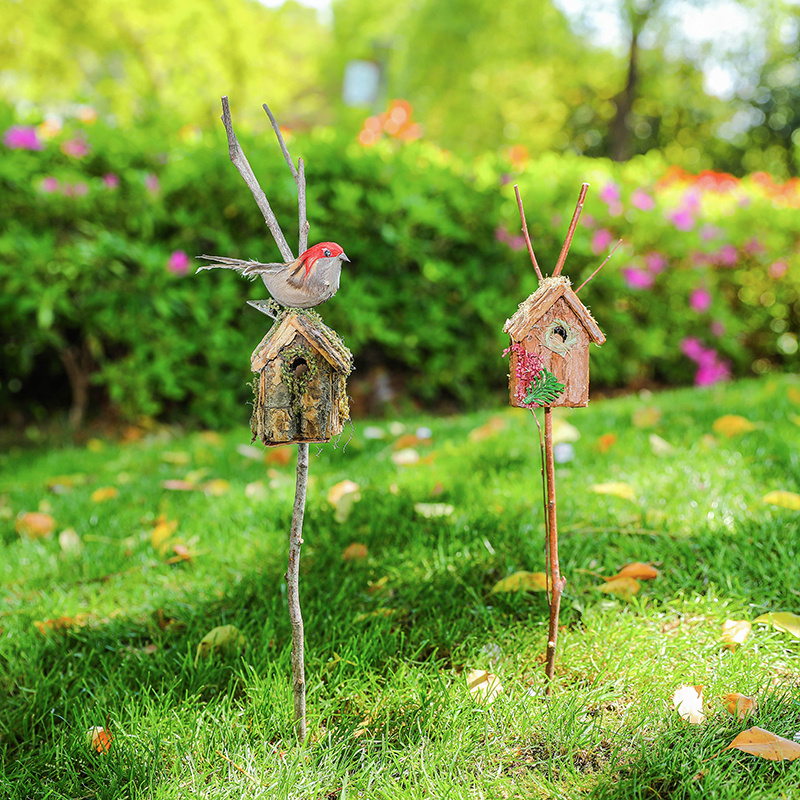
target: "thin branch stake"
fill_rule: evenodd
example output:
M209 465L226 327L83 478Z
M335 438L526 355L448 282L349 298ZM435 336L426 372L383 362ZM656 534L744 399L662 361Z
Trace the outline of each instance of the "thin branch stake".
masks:
M583 206L584 201L589 187L589 183L583 183L581 189L577 205L565 240L555 268L553 272L553 276L559 276L566 260L571 244L572 240Z
M298 158L298 170L299 174L297 178L298 196L299 232L299 254L305 252L308 248L308 237L310 226L307 219L306 204L306 191L305 164L303 158Z
M538 278L541 282L543 279L543 275L541 271L536 258L534 252L529 234L521 196L517 185L515 183L514 188L516 196L522 224L522 229L532 263Z
M298 173L295 167L284 140L278 124L274 116L266 103L262 106L269 118L285 159L290 169L292 174L296 182L298 179Z
M614 254L621 245L624 240L619 239L615 246L610 252L606 258L594 272L575 290L574 290L576 294L596 276Z
M230 159L241 175L252 194L260 210L280 252L286 263L294 260L293 254L286 240L275 215L264 192L261 188L245 155L234 133L227 96L223 96L222 101L223 114L222 119L227 135Z

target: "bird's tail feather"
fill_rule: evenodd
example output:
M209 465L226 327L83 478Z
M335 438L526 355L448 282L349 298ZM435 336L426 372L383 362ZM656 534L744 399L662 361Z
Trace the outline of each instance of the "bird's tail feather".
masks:
M201 255L197 257L214 262L198 267L197 271L216 268L220 268L233 269L243 276L253 281L260 273L273 271L283 266L283 264L277 263L263 263L253 260L244 260L218 256Z

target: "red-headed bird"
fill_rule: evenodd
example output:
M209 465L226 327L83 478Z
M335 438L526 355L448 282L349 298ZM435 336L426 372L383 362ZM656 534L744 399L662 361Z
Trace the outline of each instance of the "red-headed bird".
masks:
M273 298L282 306L294 308L309 308L322 304L333 296L338 290L343 261L350 261L339 244L331 242L322 242L311 247L290 263L267 263L204 255L199 257L214 262L197 269L225 268L235 270L251 280L260 275Z

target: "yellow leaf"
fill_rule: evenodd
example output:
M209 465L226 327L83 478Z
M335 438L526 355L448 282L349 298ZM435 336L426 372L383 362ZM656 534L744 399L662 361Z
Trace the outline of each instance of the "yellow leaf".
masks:
M722 632L722 640L730 650L734 650L738 644L742 644L748 637L752 628L751 622L744 620L727 620L723 623Z
M508 576L496 583L492 590L492 593L527 591L547 591L547 579L545 573L541 572L534 572L520 571Z
M185 561L191 561L192 556L188 548L185 544L177 543L172 545L172 551L176 554L167 559L167 564L173 564Z
M79 614L74 617L63 616L42 621L35 621L34 625L40 633L45 634L54 631L65 631L75 627L83 626L87 620L86 615Z
M17 517L15 528L20 535L30 539L36 539L51 535L55 527L55 520L51 515L40 512L26 512Z
M552 440L554 444L566 442L577 442L580 438L580 433L577 428L559 416L552 416Z
M87 441L86 446L89 451L97 453L102 451L105 447L104 442L96 438L92 438Z
M675 448L668 442L661 437L654 433L649 435L649 442L653 453L657 456L665 456L673 453Z
M800 494L783 490L777 490L769 493L762 498L762 502L791 510L800 510Z
M703 686L682 685L675 690L672 698L674 707L678 714L684 719L693 724L701 723L705 721L703 693Z
M178 526L178 520L168 520L162 513L157 519L151 533L151 544L161 555L165 554L168 548L168 541Z
M613 433L606 433L597 438L596 445L597 449L602 453L606 452L617 442L618 438L617 434Z
M635 427L642 428L652 427L658 423L662 416L662 412L660 408L655 406L645 406L637 409L632 416L632 422Z
M190 483L195 484L205 479L209 472L209 468L201 468L199 469L191 470L184 475L184 480Z
M606 494L616 496L624 499L633 501L635 498L634 488L627 483L621 482L608 482L610 483L595 484L590 487L590 491L600 494Z
M294 450L289 446L278 446L269 448L267 452L264 456L264 463L270 465L287 466L293 458Z
M658 570L649 564L638 562L633 562L624 566L617 574L607 580L612 580L619 577L629 577L641 580L652 580L659 576Z
M209 481L203 485L203 490L206 495L214 496L217 497L225 495L230 489L230 485L229 481L222 479L214 479Z
M505 429L507 422L502 416L494 416L482 425L472 430L468 435L469 440L473 442L479 442L491 438L504 429Z
M466 677L467 686L471 695L475 702L482 704L491 704L502 693L503 689L502 685L497 676L485 670L471 670Z
M113 487L100 487L91 494L91 500L96 503L102 502L117 497L119 493L117 488Z
M791 402L797 405L800 405L800 389L793 386L787 387L787 396Z
M161 454L161 459L163 462L175 465L182 466L186 465L190 463L191 457L189 453L184 451L166 451Z
M335 514L336 521L342 523L346 521L352 511L354 504L361 499L360 490L360 486L353 481L346 479L333 486L329 491L327 497L329 503L336 509Z
M104 727L92 727L87 732L87 743L90 748L98 753L108 753L112 740L111 734Z
M214 628L205 635L198 645L194 662L196 666L200 658L206 658L218 653L223 655L236 654L246 646L246 640L243 634L233 625L222 625Z
M749 715L757 710L757 702L754 698L738 693L728 693L724 698L727 710L739 719L744 719Z
M625 600L630 600L634 595L638 593L641 587L639 582L635 578L628 576L619 576L611 579L603 585L596 587L602 592L608 594L613 594Z
M83 544L77 532L72 527L64 530L60 533L58 538L59 544L63 552L69 554L79 553L83 548Z
M716 433L730 438L737 435L752 431L756 428L749 420L739 415L724 415L715 420L712 426L712 430Z
M223 440L221 436L218 432L214 431L206 430L208 431L203 431L199 434L201 439L206 443L213 446L217 446L221 445Z
M388 584L389 576L385 575L376 581L369 581L366 590L368 594L375 595L382 594L387 591L391 594L391 589L389 589Z
M174 479L169 479L162 482L161 486L166 489L176 491L193 491L197 488L196 484L184 480Z
M738 735L726 749L735 749L773 761L788 760L794 760L800 757L800 743L795 742L776 735L766 730L754 726Z
M452 515L454 509L453 505L441 503L415 503L414 508L417 513L426 518L430 518L443 517Z
M342 553L342 561L353 561L366 559L368 555L368 550L365 544L359 543L352 543L347 547L346 547Z
M419 453L414 448L406 448L395 452L390 456L393 463L399 466L407 466L417 463L420 459Z
M764 614L756 618L754 622L759 623L770 624L778 630L789 633L795 637L800 638L800 616L787 612L777 612Z

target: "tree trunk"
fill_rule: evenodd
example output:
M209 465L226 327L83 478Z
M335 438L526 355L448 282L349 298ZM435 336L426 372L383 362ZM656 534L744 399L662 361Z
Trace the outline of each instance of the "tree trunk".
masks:
M609 126L609 155L612 160L619 162L629 160L633 154L633 132L631 124L633 107L637 96L639 80L638 67L638 56L639 52L638 43L639 31L636 25L632 26L626 87L614 98L616 109L615 115Z

